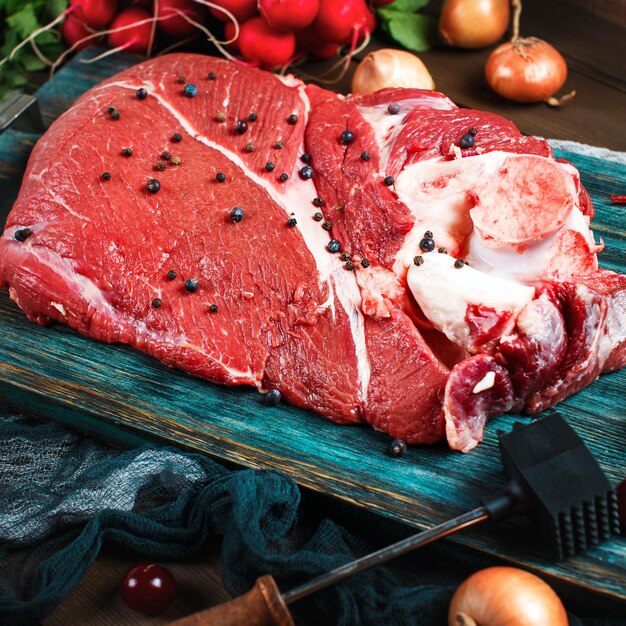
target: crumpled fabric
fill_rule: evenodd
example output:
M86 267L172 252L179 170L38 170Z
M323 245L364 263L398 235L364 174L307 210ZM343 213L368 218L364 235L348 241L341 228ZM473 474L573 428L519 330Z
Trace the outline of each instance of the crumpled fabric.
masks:
M0 624L29 624L50 613L72 589L97 556L104 542L113 542L149 559L189 559L197 556L209 542L222 541L222 575L226 590L236 596L250 589L257 577L270 572L284 590L369 552L373 548L330 519L316 519L301 501L301 493L293 480L273 470L229 470L205 456L168 447L144 447L126 451L115 450L68 432L56 425L39 423L0 412ZM446 623L447 606L463 575L451 568L441 568L426 558L409 572L380 567L363 573L293 605L293 615L298 625L359 626L440 626ZM582 620L570 615L570 626L626 626L626 620Z

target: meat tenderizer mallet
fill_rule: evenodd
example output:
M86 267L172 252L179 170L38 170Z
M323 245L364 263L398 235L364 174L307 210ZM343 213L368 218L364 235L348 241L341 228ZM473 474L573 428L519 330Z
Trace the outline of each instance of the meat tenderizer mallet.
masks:
M555 558L562 559L578 554L619 532L617 497L604 473L584 443L558 412L524 425L515 423L512 432L498 431L499 445L504 472L508 482L504 490L482 500L482 505L473 510L319 576L282 594L272 576L268 575L259 578L250 592L228 602L173 622L169 626L293 626L293 620L286 606L357 573L378 565L465 528L486 520L498 521L515 514L524 513L534 521Z

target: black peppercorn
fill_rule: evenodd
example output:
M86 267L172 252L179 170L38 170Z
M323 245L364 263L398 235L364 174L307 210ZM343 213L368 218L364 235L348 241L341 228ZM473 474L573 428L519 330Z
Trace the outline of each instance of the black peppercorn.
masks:
M194 278L190 278L185 281L184 286L186 290L190 293L194 293L198 290L199 286L198 280Z
M149 192L153 194L158 192L160 190L161 186L159 181L155 179L150 179L146 184L146 188Z
M323 220L323 214L320 212L316 212L313 217L314 220L319 222Z
M251 122L256 122L258 118L256 113L250 113L248 116L248 120Z
M392 440L389 446L388 451L389 455L396 458L402 457L406 452L407 446L404 440L396 438Z
M161 154L161 158L166 161L169 161L171 158L171 153L168 151L163 151Z
M370 158L370 153L367 151L363 151L360 156L361 160L366 161L368 161Z
M105 181L107 181L111 179L111 174L107 171L106 171L101 174L101 179Z
M242 208L238 207L234 207L230 212L230 216L233 222L240 222L243 220L244 216L244 212Z
M388 176L384 178L384 184L388 186L390 186L394 184L395 180L393 176Z
M166 168L166 164L162 161L158 161L155 165L155 169L158 171L164 171Z
M226 176L224 173L220 172L219 172L217 173L216 174L216 181L220 183L222 183L226 181Z
M424 260L422 256L419 255L414 257L413 261L415 266L421 266L424 262Z
M270 172L274 170L275 168L275 164L271 162L267 162L265 165L265 170L268 172Z
M454 263L454 268L458 269L463 268L465 264L463 260L461 259L456 259Z
M281 393L278 389L273 389L265 393L263 397L263 403L267 406L276 406L281 400Z
M136 90L136 95L137 99L141 100L145 100L148 94L147 90L144 88L140 88Z
M235 132L239 134L244 134L248 128L248 125L246 121L240 119L236 121L234 128Z
M393 102L388 105L387 110L390 115L397 115L400 111L401 108L399 103Z
M468 130L468 134L473 137L477 134L477 129L474 127L470 127Z
M424 238L420 241L419 245L420 249L425 252L431 252L435 247L435 241L431 238Z
M345 269L349 271L351 271L355 269L355 266L353 262L351 261L347 261L344 266Z
M172 142L177 143L181 142L182 140L182 135L179 133L174 133L171 138Z
M174 270L169 270L167 274L167 276L168 280L172 280L176 279L177 275L176 271Z
M181 75L179 77L178 75L177 82L180 84L184 84L186 81L185 77Z
M353 142L354 140L354 135L351 130L346 130L341 133L340 139L343 144L349 144Z
M132 148L123 148L122 150L122 154L125 156L129 157L132 156L133 152Z
M339 240L333 239L327 244L327 247L328 251L332 253L336 253L340 251L341 249L341 244Z
M211 304L209 307L209 311L212 313L214 313L218 311L218 306L215 304Z
M120 115L119 111L115 110L111 113L111 119L116 121L120 119L121 116Z
M279 178L280 182L285 182L287 181L289 177L287 173L283 172L280 176Z
M345 262L351 260L351 254L345 251L343 252L342 252L340 256L341 260Z
M284 145L282 141L277 141L275 144L275 148L277 149L281 149L285 146Z
M370 263L368 259L365 258L361 260L361 266L364 268L366 268L370 266Z
M307 164L309 164L311 159L311 155L308 153L303 153L300 157L301 161Z
M314 206L318 207L322 207L324 203L323 199L319 197L315 197L312 202Z
M292 114L287 118L287 122L291 125L295 125L296 124L298 120L298 116L296 114Z
M289 227L293 227L297 225L297 221L295 217L290 217L287 222L287 226Z
M329 221L324 221L322 225L322 228L327 231L330 231L332 228L332 223Z
M208 79L211 80L215 80L216 78L216 74L213 72L209 72L208 75Z
M23 242L32 234L30 229L28 227L24 227L24 228L17 229L14 233L14 237L17 241L22 242Z
M433 232L429 230L427 230L426 232L425 230L423 237L426 238L433 238Z
M305 180L308 180L312 178L314 174L314 170L309 166L307 165L302 168L301 169L299 173L301 178Z
M461 137L459 142L459 146L464 149L470 148L474 145L475 141L473 136L469 134L466 134Z
M153 308L157 308L157 309L161 307L162 302L160 298L156 298L152 300L152 304L151 302Z

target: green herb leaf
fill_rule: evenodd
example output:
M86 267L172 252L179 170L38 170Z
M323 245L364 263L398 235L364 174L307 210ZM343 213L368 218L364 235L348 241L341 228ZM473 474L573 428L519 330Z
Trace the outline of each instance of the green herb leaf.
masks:
M383 27L392 39L407 49L416 52L423 52L431 48L437 41L437 21L436 17L417 14L398 13L393 17L383 22Z
M386 15L393 12L415 13L426 6L429 2L429 0L395 0L395 2L377 9L377 12L382 15Z
M32 4L28 3L19 11L7 17L6 21L7 25L17 33L20 38L26 38L35 30L40 26Z
M48 66L34 54L27 53L21 60L21 63L24 69L28 72L34 72L42 70Z

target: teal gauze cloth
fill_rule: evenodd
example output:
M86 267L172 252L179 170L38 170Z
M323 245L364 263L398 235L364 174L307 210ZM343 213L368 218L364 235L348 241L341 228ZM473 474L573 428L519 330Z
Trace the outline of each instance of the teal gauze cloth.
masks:
M300 490L289 477L272 470L229 470L204 456L169 447L143 447L121 452L96 443L51 424L38 423L0 409L0 624L17 625L31 623L51 612L73 588L97 556L104 541L120 545L148 559L187 559L197 556L208 542L222 541L222 577L226 590L235 596L249 590L258 576L271 572L283 590L347 562L372 548L330 519L316 519L313 524L302 511ZM363 573L292 606L296 624L416 626L445 625L448 603L461 577L446 568L433 567L426 558L417 571L412 567L410 580L389 569L380 567ZM626 620L581 619L570 615L571 626L626 625Z

